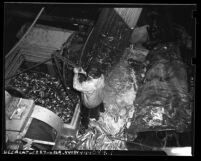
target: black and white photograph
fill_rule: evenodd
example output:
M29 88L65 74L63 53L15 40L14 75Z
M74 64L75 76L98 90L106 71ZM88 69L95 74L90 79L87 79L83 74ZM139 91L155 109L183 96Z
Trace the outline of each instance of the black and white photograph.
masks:
M3 147L2 154L16 153L23 154L32 154L95 155L137 155L194 156L195 114L195 94L196 66L195 62L196 56L196 20L195 13L197 9L197 4L157 4L113 3L109 4L99 3L72 3L32 2L4 2L3 43L3 102L2 110L4 115L3 120L5 125L2 129L3 139Z

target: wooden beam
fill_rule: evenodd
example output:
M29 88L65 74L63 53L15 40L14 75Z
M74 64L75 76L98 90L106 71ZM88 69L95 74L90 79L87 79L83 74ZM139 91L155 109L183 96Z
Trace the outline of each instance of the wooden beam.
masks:
M68 23L77 24L86 25L86 26L90 25L90 23L86 21L80 21L80 19L73 18L61 17L53 16L42 14L39 20L53 22L57 22ZM34 13L21 11L15 10L11 11L7 14L14 17L28 18L26 19L32 19L37 15Z
M114 8L114 9L124 21L131 29L135 28L136 25L141 13L142 9L143 8Z

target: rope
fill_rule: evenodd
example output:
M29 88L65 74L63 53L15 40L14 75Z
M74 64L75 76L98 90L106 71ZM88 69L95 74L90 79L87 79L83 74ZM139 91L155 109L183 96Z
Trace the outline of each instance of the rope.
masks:
M88 41L91 36L92 33L94 29L94 27L93 27L88 36L82 49L80 58L79 63L80 67L81 65L81 61L85 48Z

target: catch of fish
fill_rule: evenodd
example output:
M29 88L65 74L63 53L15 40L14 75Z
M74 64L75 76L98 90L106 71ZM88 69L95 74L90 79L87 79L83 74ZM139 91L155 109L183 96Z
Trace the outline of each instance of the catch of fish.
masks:
M18 75L10 81L10 86L22 92L26 98L30 99L34 99L36 105L39 105L50 110L56 114L62 119L64 123L70 123L73 116L74 110L79 99L79 96L73 91L68 86L65 90L59 80L47 74L40 72L41 73L35 72L25 72L27 73L22 73Z

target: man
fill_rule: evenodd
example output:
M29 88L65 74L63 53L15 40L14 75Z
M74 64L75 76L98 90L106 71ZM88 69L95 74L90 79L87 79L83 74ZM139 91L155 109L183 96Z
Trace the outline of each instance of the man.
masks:
M81 68L74 68L74 72L75 74L73 80L73 88L81 92L82 104L82 113L83 115L82 124L84 124L85 128L89 128L88 127L89 118L95 118L97 121L99 117L99 112L104 112L103 101L103 88L105 84L104 83L104 75L102 74L101 73L99 69L93 67L89 69L87 73ZM82 75L86 76L85 77L85 80L80 80L81 76ZM80 75L77 74L81 73L80 74Z

